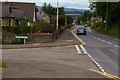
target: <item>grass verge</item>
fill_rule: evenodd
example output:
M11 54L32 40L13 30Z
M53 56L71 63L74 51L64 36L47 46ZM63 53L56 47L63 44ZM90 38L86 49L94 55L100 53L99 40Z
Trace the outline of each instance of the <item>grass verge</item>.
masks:
M7 63L3 62L0 62L0 67L4 68L8 68L8 67Z

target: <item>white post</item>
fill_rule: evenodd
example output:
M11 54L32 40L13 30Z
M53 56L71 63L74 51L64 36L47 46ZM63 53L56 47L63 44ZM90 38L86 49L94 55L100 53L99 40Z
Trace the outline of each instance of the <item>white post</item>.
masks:
M25 43L25 37L24 39L24 45Z
M57 0L57 18L56 29L58 29L58 21L59 15L58 17L59 13L59 0Z
M67 27L67 1L66 3L66 10L65 21L65 27Z

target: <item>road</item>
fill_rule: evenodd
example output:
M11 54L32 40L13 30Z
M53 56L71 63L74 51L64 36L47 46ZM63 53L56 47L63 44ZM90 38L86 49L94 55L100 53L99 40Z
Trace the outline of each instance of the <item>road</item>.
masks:
M103 69L107 72L115 75L118 76L118 70L119 72L118 65L118 60L119 56L118 54L118 50L120 47L118 44L119 42L118 40L114 39L101 35L97 33L91 32L91 31L88 27L87 30L87 35L78 35L79 38L83 40L86 44L85 46L84 46L87 51L93 58L96 62L100 64ZM76 35L76 30L74 32Z
M88 70L91 69L95 70L99 71L99 70L94 63L93 64L88 56L89 55L84 54L84 51L81 50L83 49L79 50L83 52L82 53L78 53L78 45L73 46L51 47L40 48L16 49L3 49L2 51L3 57L2 57L4 62L8 63L8 68L4 69L3 70L3 78L105 78L104 76L94 72Z

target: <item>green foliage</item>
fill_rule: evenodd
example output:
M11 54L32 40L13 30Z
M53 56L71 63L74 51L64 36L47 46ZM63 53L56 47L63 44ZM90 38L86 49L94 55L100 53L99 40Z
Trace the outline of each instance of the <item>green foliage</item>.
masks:
M104 23L103 21L98 21L100 22L93 22L93 25L98 32L104 32L104 26L105 28Z
M111 27L107 32L108 34L118 37L120 37L119 31L118 24L114 24L116 25L109 26Z
M59 18L59 23L58 21L59 25L60 26L64 26L65 24L65 15L60 15Z
M73 22L72 16L69 16L68 14L67 19L67 24L70 24L70 26Z
M24 43L23 39L19 39L15 38L13 40L12 38L11 44L23 44Z
M4 62L0 62L0 67L4 68L8 68L8 65Z
M34 28L34 32L39 32L37 31L44 32L50 32L51 33L55 31L55 26L49 23L43 21L39 21L41 22L38 22L36 26Z
M51 15L56 15L57 13L57 8L56 8L49 4L47 5L45 2L42 8L42 9L46 14ZM61 15L65 14L64 11L64 7L59 7L59 15Z
M8 32L15 34L30 34L31 32L31 27L29 26L23 26L25 27L18 26L14 26L8 27L10 26L4 26L2 29L3 31Z
M81 24L80 20L81 22L81 18L82 17L78 16L76 21L78 25L80 22Z
M95 15L102 16L103 20L106 20L106 16L109 18L107 18L108 24L108 25L112 25L116 23L120 20L120 14L119 16L120 12L120 2L107 2L109 3L105 2L93 2L92 4L91 2L90 8L93 9L94 8L97 14ZM108 11L107 14L108 15L106 15L106 11Z

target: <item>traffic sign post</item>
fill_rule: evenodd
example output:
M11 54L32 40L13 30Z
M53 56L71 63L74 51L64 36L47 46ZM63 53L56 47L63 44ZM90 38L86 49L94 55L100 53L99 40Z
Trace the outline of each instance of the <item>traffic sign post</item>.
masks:
M15 36L15 38L22 39L24 39L24 45L26 43L26 39L29 37L26 36Z

